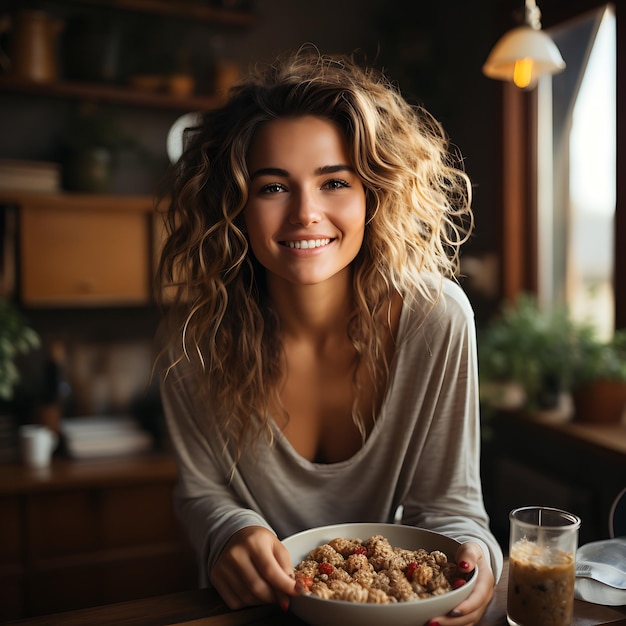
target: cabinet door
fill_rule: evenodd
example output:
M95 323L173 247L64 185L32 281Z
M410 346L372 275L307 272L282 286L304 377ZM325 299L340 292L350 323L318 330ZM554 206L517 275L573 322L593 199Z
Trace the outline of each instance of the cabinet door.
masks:
M117 210L112 200L112 206L105 208L72 208L55 207L51 209L21 205L20 210L20 277L21 299L25 305L84 305L143 304L149 302L151 277L149 220L146 212Z
M22 616L25 587L25 570L22 559L24 547L22 522L23 518L18 496L7 495L0 497L0 623L4 623L4 620L16 619Z

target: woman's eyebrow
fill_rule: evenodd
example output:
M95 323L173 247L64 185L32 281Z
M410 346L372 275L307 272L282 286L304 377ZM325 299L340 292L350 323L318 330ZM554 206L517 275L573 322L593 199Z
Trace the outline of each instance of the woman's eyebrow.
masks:
M251 180L257 177L264 176L271 176L288 177L290 173L286 170L281 168L271 167L267 167L265 168L261 168L253 172L250 176ZM345 171L355 173L354 167L344 164L338 164L334 165L329 165L320 167L315 170L315 175L325 175Z
M253 179L257 177L266 175L284 177L288 177L288 171L280 168L269 167L265 168L261 168L255 171L251 174L250 178Z
M354 173L355 173L354 168L348 165L344 164L339 164L335 165L330 165L317 168L315 173L318 175L323 175L335 173L344 171L348 171Z

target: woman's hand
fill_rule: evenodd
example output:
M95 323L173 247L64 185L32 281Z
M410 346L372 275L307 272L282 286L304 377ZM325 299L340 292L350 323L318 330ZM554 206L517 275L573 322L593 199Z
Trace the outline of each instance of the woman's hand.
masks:
M230 609L238 609L245 606L276 602L286 611L290 596L296 595L295 579L288 551L273 533L262 527L254 526L245 528L232 535L215 564L210 574L210 581Z
M456 555L456 562L464 573L472 572L478 564L478 573L475 587L470 595L445 616L435 618L429 621L428 626L470 626L476 624L485 612L494 592L494 577L489 565L485 560L483 552L479 545L473 542L467 542L460 546Z

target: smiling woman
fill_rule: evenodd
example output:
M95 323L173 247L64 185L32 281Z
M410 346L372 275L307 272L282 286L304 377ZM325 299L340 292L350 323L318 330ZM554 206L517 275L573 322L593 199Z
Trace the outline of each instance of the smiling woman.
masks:
M363 243L366 211L365 190L352 165L345 138L337 125L318 117L306 116L293 119L280 119L267 123L257 134L251 145L248 159L251 181L244 217L251 247L256 258L267 270L266 279L271 290L279 289L282 281L298 284L318 284L334 276L343 281L343 288L333 281L333 289L347 290L350 279L348 268L357 255Z
M426 111L411 107L385 77L346 58L329 58L304 50L247 77L232 90L224 108L204 114L174 170L167 217L169 231L159 267L162 284L174 281L179 293L163 328L163 403L180 470L176 506L198 554L203 584L213 584L230 608L274 601L286 608L297 591L288 552L278 540L306 528L348 521L391 522L402 509L401 523L447 534L459 541L455 559L464 575L476 570L476 584L471 594L454 608L457 626L475 623L485 610L502 567L502 553L489 528L480 485L477 371L474 321L470 303L454 280L459 250L472 226L469 179L450 157L445 133Z

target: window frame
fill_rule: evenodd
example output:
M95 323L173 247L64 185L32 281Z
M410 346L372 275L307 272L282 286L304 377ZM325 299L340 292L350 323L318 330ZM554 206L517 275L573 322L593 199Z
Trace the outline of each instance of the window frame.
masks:
M503 181L500 255L502 260L501 293L506 301L512 300L521 292L539 294L539 275L538 180L537 155L538 102L537 89L529 92L520 90L510 83L504 83L502 90L502 165L502 183ZM616 203L614 245L614 269L613 284L615 296L615 329L626 328L626 244L619 244L626 241L626 7L615 2L613 6L616 20L617 44L616 126L617 130L616 147ZM563 13L556 18L552 26L572 18L584 11L605 6L606 2L573 2L568 13Z

